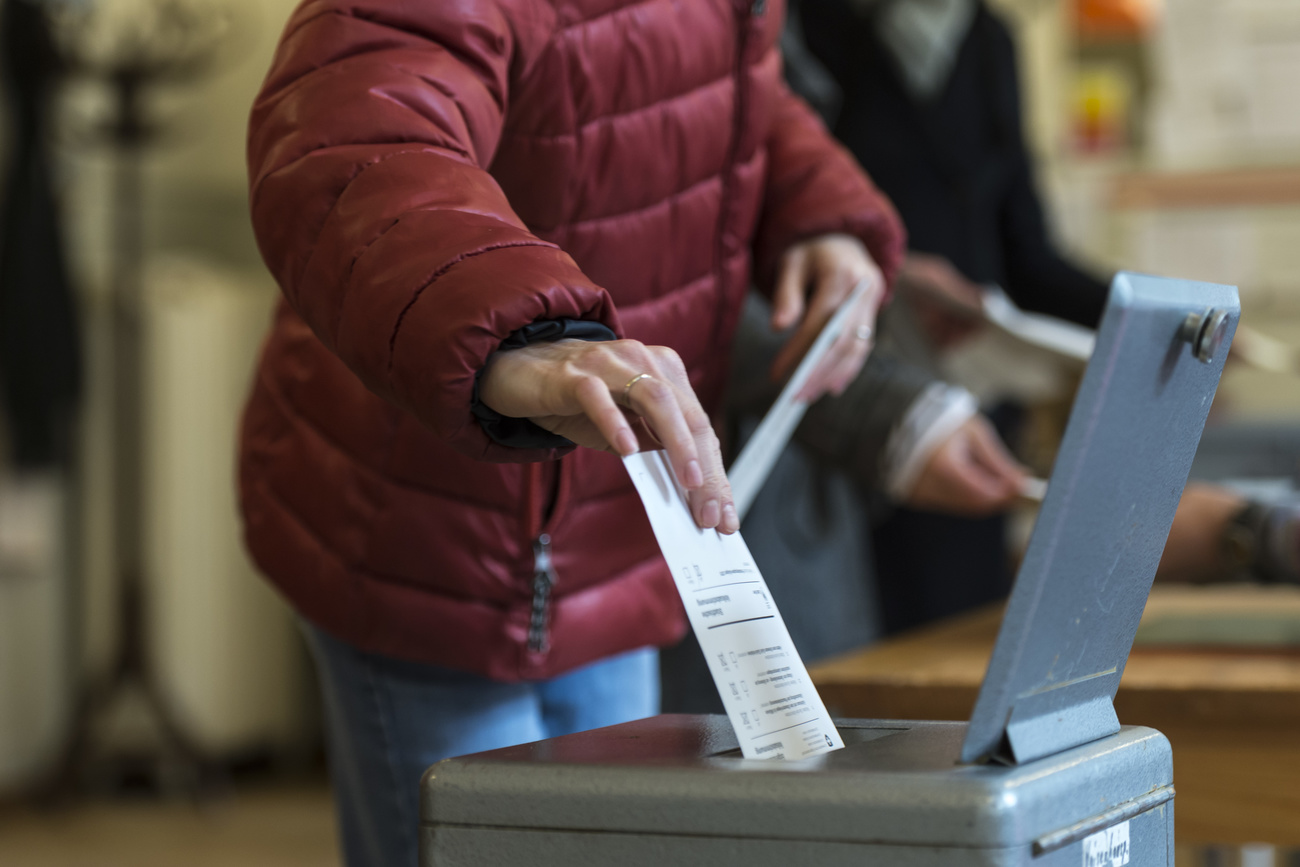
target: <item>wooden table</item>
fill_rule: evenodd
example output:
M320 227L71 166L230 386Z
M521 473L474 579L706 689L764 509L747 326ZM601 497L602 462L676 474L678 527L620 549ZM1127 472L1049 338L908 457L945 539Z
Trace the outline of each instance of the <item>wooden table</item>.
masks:
M1139 171L1122 174L1113 179L1110 206L1119 210L1146 210L1217 209L1300 204L1300 166L1243 167L1204 171L1166 172Z
M1152 726L1165 734L1173 745L1178 843L1244 844L1253 842L1300 847L1300 647L1182 646L1143 644L1140 638L1130 657L1115 703L1121 723ZM1000 624L1001 607L971 613L813 666L811 673L830 711L838 716L895 719L968 719ZM1207 614L1225 615L1239 622L1300 622L1300 592L1292 588L1219 587L1215 588L1160 587L1153 593L1143 617L1144 630L1174 618L1204 620Z

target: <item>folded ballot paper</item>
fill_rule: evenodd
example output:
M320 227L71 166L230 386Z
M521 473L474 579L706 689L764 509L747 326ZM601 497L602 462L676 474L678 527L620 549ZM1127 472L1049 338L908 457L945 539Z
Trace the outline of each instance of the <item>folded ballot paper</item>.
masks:
M729 536L696 527L684 494L663 451L643 452L624 459L649 516L656 538L670 567L687 613L746 758L801 759L844 746L807 672L764 581L740 533ZM803 415L807 403L796 396L843 328L851 309L869 285L863 280L818 336L729 472L738 513L743 517Z
M810 678L767 587L740 533L729 536L696 527L684 494L663 451L646 451L623 459L639 493L725 707L746 758L802 759L844 746Z

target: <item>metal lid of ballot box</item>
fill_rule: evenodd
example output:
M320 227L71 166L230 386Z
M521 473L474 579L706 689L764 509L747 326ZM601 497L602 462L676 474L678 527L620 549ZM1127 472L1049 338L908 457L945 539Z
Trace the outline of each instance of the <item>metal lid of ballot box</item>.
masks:
M1042 506L1016 581L960 755L965 763L992 757L1008 763L1025 763L1110 735L1121 729L1112 705L1239 318L1238 292L1232 287L1122 273L1115 278L1094 351L1077 394Z

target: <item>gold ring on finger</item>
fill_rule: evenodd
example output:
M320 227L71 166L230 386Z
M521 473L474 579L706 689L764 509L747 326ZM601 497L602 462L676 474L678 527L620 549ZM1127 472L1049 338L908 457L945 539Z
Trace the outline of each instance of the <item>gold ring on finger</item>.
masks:
M630 393L633 386L644 379L654 379L649 373L640 373L629 380L622 390L622 404L630 408Z

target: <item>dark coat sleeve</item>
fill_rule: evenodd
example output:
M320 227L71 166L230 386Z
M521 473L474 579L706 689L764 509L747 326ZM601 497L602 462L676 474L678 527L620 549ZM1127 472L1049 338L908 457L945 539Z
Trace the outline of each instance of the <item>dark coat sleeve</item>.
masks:
M1032 162L1023 134L1022 104L1014 44L999 21L991 34L998 89L995 97L1003 138L1011 160L1011 180L999 215L1007 277L1005 291L1024 309L1052 315L1094 328L1099 322L1108 292L1107 283L1071 262L1060 253L1049 234L1035 181Z
M840 397L825 396L814 403L794 433L794 439L819 461L841 471L865 488L875 489L880 483L885 446L893 429L920 394L936 380L925 371L878 350L870 355L862 370ZM727 411L731 419L761 418L779 394L782 383L774 383L769 376L770 366L789 335L775 333L769 328L770 308L753 294L748 297L733 346L731 379L728 386Z

